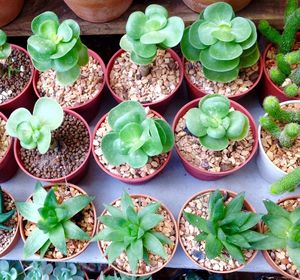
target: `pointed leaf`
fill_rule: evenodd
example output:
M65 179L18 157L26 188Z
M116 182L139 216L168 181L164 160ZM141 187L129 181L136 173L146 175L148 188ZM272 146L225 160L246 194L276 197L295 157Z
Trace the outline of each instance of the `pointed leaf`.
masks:
M50 232L49 233L49 238L51 242L54 246L56 248L64 255L67 255L67 252L66 239L63 226L60 224L59 224Z
M222 250L223 246L220 240L216 238L217 237L211 234L208 234L207 239L206 237L205 247L205 251L206 255L209 259L213 259L220 255Z
M144 237L143 244L146 249L154 254L166 259L168 258L168 256L162 244L158 238L152 234L148 232L149 233L145 233Z
M26 240L24 246L24 258L26 258L30 257L40 249L41 249L43 245L47 242L49 238L48 234L46 234L38 228L36 227L30 234Z
M63 226L66 238L68 239L81 240L90 240L90 236L78 226L74 223L70 221L65 221L63 224Z

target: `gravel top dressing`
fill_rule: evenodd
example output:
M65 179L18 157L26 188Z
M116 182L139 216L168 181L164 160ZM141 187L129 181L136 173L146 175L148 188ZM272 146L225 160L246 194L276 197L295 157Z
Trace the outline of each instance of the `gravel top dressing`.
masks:
M5 154L6 153L10 143L10 137L7 135L5 127L6 123L4 120L0 119L0 163L3 158Z

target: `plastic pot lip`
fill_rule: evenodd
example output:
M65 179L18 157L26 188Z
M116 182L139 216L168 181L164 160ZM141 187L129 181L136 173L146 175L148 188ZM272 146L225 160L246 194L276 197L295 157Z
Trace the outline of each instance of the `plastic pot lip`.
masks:
M170 53L173 59L174 59L178 62L179 70L179 81L177 85L173 91L168 95L164 98L156 101L141 103L144 107L151 107L156 106L163 105L166 100L169 99L173 98L181 85L183 81L184 75L184 70L181 59L180 58L175 51L170 48L166 49L166 51ZM106 83L109 90L113 96L115 100L119 103L124 102L122 101L127 101L120 98L115 92L110 85L110 74L115 61L121 54L125 52L123 49L120 49L112 56L107 65L107 69L105 77Z
M23 172L34 179L38 181L42 181L50 183L55 183L63 181L67 181L71 179L75 176L76 176L79 171L80 170L87 164L92 147L92 139L91 132L89 126L83 117L77 113L71 110L67 109L63 109L65 114L66 113L73 116L77 119L78 119L83 123L86 128L88 132L89 139L89 148L86 154L86 156L84 160L79 167L64 177L47 179L45 178L37 177L32 174L28 171L26 169L23 165L23 163L20 158L19 155L20 144L19 140L14 141L14 151L15 159L18 165Z
M258 252L257 250L254 250L254 252L250 259L244 264L241 266L237 268L231 270L223 271L217 271L204 267L194 260L186 250L184 245L181 239L181 236L179 236L179 242L186 256L196 265L202 269L215 273L222 273L220 274L232 273L238 271L242 269L253 261L256 256L257 256ZM214 191L218 189L209 188L205 190L198 192L194 194L186 200L181 209L178 216L177 222L178 230L180 226L180 220L183 215L183 212L188 203L197 197ZM256 213L255 209L249 202L245 197L244 204L245 208L249 211L255 213ZM222 193L226 192L231 196L229 197L234 197L238 194L236 192L226 189L221 188L223 189L219 189ZM259 231L261 231L259 223L257 227Z
M170 160L172 155L172 150L169 151L166 160L159 168L155 170L155 172L144 177L138 178L125 178L115 174L109 171L100 161L98 157L95 152L95 148L93 144L92 147L92 153L95 160L99 167L108 175L116 179L129 184L135 183L133 184L139 184L147 181L155 177L156 176L166 167ZM101 125L106 119L109 113L109 112L102 116L96 125L92 136L92 143L94 139L95 139L97 131ZM165 120L160 114L155 111L151 109L150 109L156 116L164 120Z
M259 74L255 82L248 90L235 95L229 96L228 97L229 99L233 99L235 100L240 98L246 95L252 91L259 83L261 79L264 72L265 66L264 60L262 58L261 53L258 62L259 70L258 72ZM187 60L183 55L182 60L182 61L184 68L184 75L186 80L190 87L192 87L194 90L199 92L200 91L204 93L205 95L209 94L204 91L204 90L199 88L193 84L186 73L185 68L185 63Z
M177 153L180 158L184 163L186 165L193 169L197 170L199 172L208 176L226 176L231 174L239 170L249 163L253 158L258 148L258 140L257 129L256 124L252 116L247 109L235 101L230 100L230 107L242 112L249 118L250 128L252 132L254 141L253 148L249 157L240 165L232 169L227 171L211 172L193 165L189 162L182 156L180 151L175 140L175 148ZM191 101L182 107L178 112L175 117L173 122L172 127L174 133L179 120L186 114L189 109L196 107L199 102L202 98L198 98Z
M24 94L29 88L33 82L33 78L35 73L35 70L33 64L32 64L30 56L28 52L23 48L19 46L14 44L10 44L10 47L11 45L12 49L16 49L26 54L30 60L31 68L31 75L29 80L25 87L22 89L21 93L14 97L15 98L9 99L9 100L5 102L0 104L0 108L13 103L14 102Z
M103 81L99 88L99 93L96 95L91 99L81 104L69 107L63 107L64 109L71 110L81 109L85 107L87 105L91 103L99 96L103 93L103 91L105 84L106 67L105 64L100 56L95 52L90 49L88 49L88 55L94 58L100 65L102 69L103 73ZM39 77L39 71L35 69L34 68L33 79L33 85L34 91L37 97L39 98L41 97L37 88L37 81Z
M90 245L91 241L89 240L85 246L80 251L75 254L71 256L60 259L42 258L43 261L48 261L52 262L54 261L59 262L63 262L71 259L76 257L86 250L89 245ZM44 186L42 186L46 189L47 189L51 188L58 184L58 185L62 185L69 186L76 189L77 190L84 195L88 195L87 192L78 186L70 183L61 183L53 184L51 183ZM89 203L93 206L92 207L94 216L94 224L91 238L95 235L97 228L97 218L96 209L94 204L93 201ZM22 241L25 243L26 239L23 223L24 219L20 214L19 225ZM27 202L32 198L33 194L32 194L26 199L26 203ZM38 254L34 254L34 255L39 256Z
M258 142L260 154L262 157L266 159L270 166L276 170L276 171L281 173L282 175L283 176L287 174L288 173L282 170L271 161L267 155L263 147L262 143L261 134L262 128L260 124L258 126ZM282 102L280 103L281 107L282 105L291 104L295 103L300 104L300 99L298 100L290 100ZM269 114L265 113L264 116L266 116Z
M10 142L8 147L4 155L0 161L0 166L1 164L8 155L11 150L13 149L14 139L10 136L9 135ZM6 116L2 113L0 111L0 120L5 120L3 121L7 122L7 120Z
M110 266L117 271L128 276L136 276L140 277L153 275L168 265L168 264L173 258L177 249L178 245L179 233L175 217L174 216L167 206L159 200L149 195L143 194L129 194L131 198L138 198L140 197L145 198L149 198L154 202L159 202L162 208L164 208L170 216L175 228L175 237L174 248L169 258L165 263L164 265L157 269L151 272L143 274L138 274L138 275L130 273L123 271L116 266L112 264ZM107 259L103 250L100 244L100 241L97 241L99 249L103 256ZM112 205L114 204L121 199L121 197L119 197L109 204ZM104 215L106 213L106 209L104 209L101 214L100 217ZM98 224L97 229L99 232L100 223L99 221Z

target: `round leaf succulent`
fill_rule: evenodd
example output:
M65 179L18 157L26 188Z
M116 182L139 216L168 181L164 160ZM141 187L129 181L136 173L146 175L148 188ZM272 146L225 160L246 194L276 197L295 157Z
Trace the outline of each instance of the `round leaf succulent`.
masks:
M236 141L244 139L248 135L249 129L249 122L248 117L241 112L237 111L230 107L230 102L228 98L224 96L216 94L205 95L200 101L198 108L193 108L188 111L186 115L186 124L189 131L194 135L198 137L201 144L202 145L210 150L217 151L223 150L228 146L230 141Z
M41 14L33 19L31 26L33 34L27 41L27 48L36 69L40 71L45 71L52 69L56 71L56 77L60 84L65 85L69 85L76 81L80 74L80 67L88 63L88 51L86 46L80 41L80 28L77 22L70 19L64 20L61 24L55 13L49 11Z
M109 112L107 119L112 130L103 137L101 144L102 151L104 156L109 163L115 166L125 163L127 163L134 168L140 168L147 164L149 157L156 156L170 151L174 144L174 135L168 123L161 119L155 118L147 118L145 108L139 103L135 101L127 101L119 104Z
M133 62L139 65L147 65L151 63L156 56L158 48L171 48L177 45L181 40L184 29L184 23L181 18L176 16L170 17L168 15L168 11L162 6L156 4L152 4L147 7L144 13L140 11L133 12L129 17L126 26L126 34L121 39L120 44L121 48L130 53Z
M240 17L236 17L232 8L228 3L221 2L210 5L205 9L196 22L185 29L181 45L182 52L186 59L194 61L200 61L206 78L213 81L224 82L229 82L235 80L238 76L240 69L252 66L258 61L260 55L257 43L257 34L255 25L251 20Z
M84 280L84 273L73 263L56 263L53 273L52 280Z
M11 261L9 262L5 260L0 260L0 280L20 280L24 278L20 275L23 273L23 268L20 262L18 261Z
M19 108L14 111L10 116L7 122L6 127L7 132L11 137L15 137L19 139L22 147L26 149L33 149L37 147L40 153L43 154L49 150L51 142L51 131L55 130L61 125L63 121L64 113L62 107L54 99L46 97L42 97L36 101L32 115L26 108Z
M0 29L0 57L1 61L3 58L4 60L6 59L10 56L11 52L11 48L10 44L7 43L7 37L5 32Z
M53 267L52 264L44 262L39 262L35 261L31 263L31 265L26 269L27 271L24 280L49 280L51 279L50 275L51 275L53 271Z

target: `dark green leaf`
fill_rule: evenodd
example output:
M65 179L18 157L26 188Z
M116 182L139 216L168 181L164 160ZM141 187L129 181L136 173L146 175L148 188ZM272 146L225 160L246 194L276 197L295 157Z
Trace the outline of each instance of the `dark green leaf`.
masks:
M204 231L204 232L208 233L207 225L207 221L203 218L197 215L191 213L185 212L184 211L183 215L186 220L192 225L199 229L200 230Z
M217 237L211 234L208 234L207 239L206 237L205 250L206 255L209 259L213 259L220 255L222 250L223 246L220 240L216 238Z
M228 236L226 240L227 242L235 245L243 249L251 248L250 247L250 245L246 239L246 238L239 234L235 234L235 235Z
M282 238L286 238L289 231L292 225L290 221L285 218L281 216L275 216L265 215L263 218L264 223L266 224L272 233L273 234L278 237Z
M222 219L224 217L225 213L225 208L224 204L223 197L218 200L217 200L212 209L211 213L210 220L214 221L218 221Z
M138 224L139 221L138 216L136 212L132 206L128 206L126 212L127 219L132 223L137 224Z
M183 37L180 44L182 53L187 60L194 61L198 61L200 57L200 50L194 47L193 46L190 42L189 39L189 33L190 27L187 27L184 32Z
M290 213L290 219L294 224L298 222L300 219L300 207L297 207L294 211Z
M163 233L152 231L151 233L157 238L158 238L163 245L166 244L172 244L173 242L165 235Z
M207 233L203 232L201 232L201 233L195 236L195 240L197 241L201 241L206 239L208 235Z
M147 205L141 209L140 209L138 213L138 217L141 219L142 218L146 215L150 214L151 213L156 213L160 206L160 203L158 202L155 202L151 203Z
M224 245L226 249L232 257L241 263L245 263L245 261L242 251L237 247L233 245L228 243L228 242L223 241L223 245Z
M251 213L247 221L240 227L240 231L244 231L252 228L257 225L260 221L262 217L262 215L254 213Z
M209 201L208 203L209 207L208 212L210 217L211 217L213 210L214 207L218 200L223 199L223 197L220 191L218 190L216 190L210 194ZM209 102L207 101L204 105Z
M266 235L259 233L255 231L249 230L246 231L241 233L241 234L249 243L256 242L260 241L266 238Z
M25 242L24 249L24 258L28 258L30 257L35 253L42 248L44 244L48 241L49 237L48 234L46 234L38 228L36 227L31 233L28 237Z
M65 221L63 224L65 235L67 239L82 240L90 240L90 236L74 223L70 221Z
M115 229L121 229L125 227L129 223L123 218L118 218L116 217L112 219L112 217L108 215L103 215L105 216L101 216L99 220L105 225L110 228Z
M134 208L134 205L132 199L126 191L124 191L121 198L121 207L122 211L126 212L127 208L130 206Z
M227 216L234 213L239 212L242 210L244 202L245 194L245 192L241 192L228 203L226 207L226 216Z
M267 250L278 249L282 249L286 247L286 239L277 237L270 233L264 235L266 235L266 238L257 242L252 243L251 246L253 249L260 250Z
M290 213L286 210L275 203L273 201L269 200L264 200L263 202L267 210L269 215L276 216L281 216L287 219L289 219L290 215Z
M168 256L162 244L158 238L154 235L153 234L148 232L149 233L145 233L143 241L144 242L144 246L146 249L154 254L166 259L168 258Z
M64 229L62 225L59 225L49 232L49 238L51 242L62 254L67 255L67 251L66 240Z

